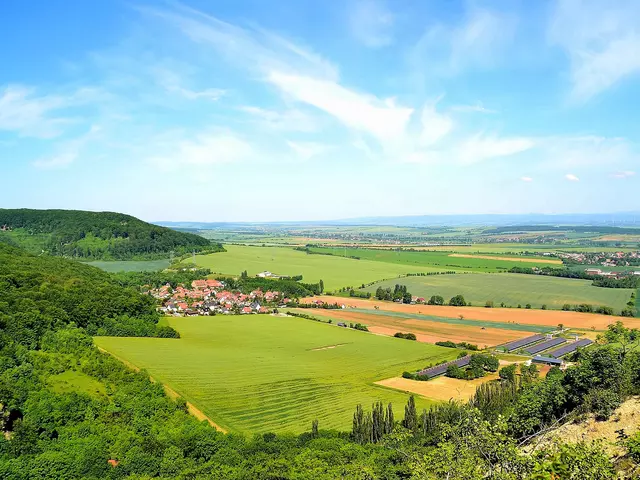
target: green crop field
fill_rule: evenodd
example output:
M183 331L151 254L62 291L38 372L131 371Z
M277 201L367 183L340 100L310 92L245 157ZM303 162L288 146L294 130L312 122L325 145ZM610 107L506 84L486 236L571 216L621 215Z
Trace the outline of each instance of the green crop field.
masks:
M449 252L425 251L402 251L383 249L349 248L329 247L323 248L313 247L309 251L339 256L358 257L362 260L369 260L413 266L425 266L439 268L445 270L460 270L486 272L506 271L514 267L552 266L549 258L522 256L526 262L502 258L494 253L495 259L477 258L466 258L451 256ZM541 260L538 264L531 262L534 260Z
M323 255L310 255L305 252L283 247L256 247L232 245L225 245L227 252L196 256L197 265L208 268L217 273L238 276L244 269L251 276L266 270L279 275L303 275L303 282L314 283L322 279L327 291L348 286L356 287L378 280L394 278L407 273L415 273L444 270L440 268L397 264L368 260L359 260ZM190 258L184 262L191 262Z
M549 309L560 309L564 303L579 304L584 303L609 306L619 311L623 309L628 301L633 290L629 289L605 288L592 286L590 280L569 279L556 277L502 273L498 274L470 273L464 274L411 277L395 280L379 282L364 289L374 293L378 287L393 288L396 283L404 284L414 296L429 298L433 295L442 295L447 302L453 295L462 294L466 300L476 306L483 306L487 300L492 300L497 307L502 302L515 308L519 303L524 307L529 302L533 308L539 308L545 303Z
M406 394L374 385L374 381L400 375L404 370L414 370L436 362L455 358L457 351L432 345L381 336L298 318L263 315L168 318L169 324L180 332L181 339L95 337L98 346L149 372L155 379L168 385L201 410L215 422L232 432L301 432L309 430L313 419L318 419L321 428L349 430L356 405L361 404L368 409L374 401L392 402L397 416L401 419L404 406L408 398ZM416 402L420 408L427 407L431 402L419 397Z
M87 264L94 266L109 272L117 272L124 271L128 272L135 271L150 271L163 270L170 266L170 259L158 259L160 260L122 261L97 261L87 262Z

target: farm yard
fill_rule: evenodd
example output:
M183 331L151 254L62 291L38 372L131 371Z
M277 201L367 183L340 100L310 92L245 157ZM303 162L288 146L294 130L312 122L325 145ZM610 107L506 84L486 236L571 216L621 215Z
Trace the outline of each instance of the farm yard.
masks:
M454 359L458 350L399 339L394 339L298 318L263 315L247 316L232 316L168 318L166 323L180 331L181 339L98 337L94 339L98 346L137 367L146 369L156 380L166 384L227 431L244 433L309 431L312 420L318 418L321 428L349 430L356 404L370 406L374 401L392 402L400 419L408 394L375 385L377 381L394 376L405 370L414 370L439 361ZM431 402L424 398L417 398L418 408L428 407Z
M394 288L395 284L400 283L407 286L407 290L415 296L429 298L433 295L442 295L446 300L458 294L464 295L466 301L475 306L484 306L486 301L493 301L496 308L503 302L508 306L515 307L519 304L524 308L528 302L535 308L540 308L544 304L550 309L560 309L565 304L586 304L610 306L618 312L626 307L633 289L593 287L590 280L571 279L545 276L502 273L503 274L465 274L424 276L382 281L367 287L363 290L375 294L377 287Z
M308 302L320 300L332 304L336 303L355 308L351 311L373 311L376 305L379 309L374 311L379 315L388 312L439 317L445 317L455 321L463 314L464 320L471 319L475 321L497 322L501 324L513 323L515 327L519 327L525 329L529 326L540 326L555 327L562 323L565 327L586 330L606 330L608 325L621 319L628 328L640 328L640 318L623 318L589 313L555 310L537 310L498 308L413 305L354 298L348 298L332 296L320 296L304 300ZM312 309L305 312L314 315L320 310Z
M195 256L198 266L211 269L214 273L235 276L246 270L251 277L262 271L269 271L275 274L293 276L303 274L303 282L314 283L322 279L326 290L332 290L348 286L357 286L383 279L394 278L407 273L417 273L443 270L443 268L405 265L321 255L309 255L304 252L284 247L256 247L232 245L225 245L226 252ZM190 258L184 262L191 262Z
M367 325L370 332L391 336L398 332L415 333L419 342L434 343L438 341L468 342L477 345L481 348L493 346L523 337L534 332L544 332L549 331L551 327L525 326L506 323L479 321L468 319L450 318L422 315L414 313L386 311L382 312L369 310L353 309L325 310L291 309L295 312L308 314L314 317L331 319L335 322L360 323Z

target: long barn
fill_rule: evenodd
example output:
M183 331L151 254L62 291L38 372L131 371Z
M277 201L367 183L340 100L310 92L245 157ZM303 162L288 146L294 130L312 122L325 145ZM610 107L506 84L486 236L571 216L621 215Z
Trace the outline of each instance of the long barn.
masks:
M456 365L459 367L464 367L468 365L470 361L471 355L466 356L456 360L422 370L417 373L418 376L426 376L429 378L433 378L440 375L446 373L447 368L452 365Z

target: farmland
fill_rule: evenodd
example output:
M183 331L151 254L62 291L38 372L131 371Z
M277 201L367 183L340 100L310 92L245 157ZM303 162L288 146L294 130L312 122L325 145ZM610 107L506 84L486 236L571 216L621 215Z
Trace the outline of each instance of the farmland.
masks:
M488 272L506 271L513 267L523 267L523 262L527 262L529 266L547 266L551 264L561 264L561 260L529 256L515 257L502 257L498 255L489 256L485 255L460 254L444 252L416 251L380 249L353 248L309 248L310 251L319 254L353 257L357 257L363 260L371 260L388 263L415 266L424 266L440 268L444 270L458 270Z
M463 307L420 305L411 305L354 298L349 298L325 296L308 299L307 301L319 299L331 304L337 303L356 308L352 311L360 311L370 313L374 311L379 315L403 314L405 316L430 316L447 318L453 323L463 314L465 325L466 321L480 321L493 322L503 325L513 323L512 327L525 329L529 326L542 326L555 327L561 323L566 327L588 330L606 330L608 325L618 320L622 320L628 328L640 328L640 318L625 318L594 314L569 311L549 310L534 310L507 308ZM319 310L307 310L309 314L315 315ZM373 310L376 305L380 310Z
M293 310L302 313L307 313L314 317L329 318L336 322L361 323L367 326L371 332L391 336L398 332L410 332L416 334L418 341L432 343L439 341L467 342L476 344L483 348L496 345L527 336L533 332L540 333L550 331L549 326L529 326L503 322L496 322L468 319L450 318L431 315L423 315L419 313L368 310L358 309L330 310L317 309L309 311Z
M366 260L359 260L321 255L309 255L304 252L282 247L257 247L230 245L225 245L227 252L196 256L196 262L198 266L208 268L218 274L237 275L246 270L250 276L266 270L270 271L276 274L292 276L302 274L304 282L313 283L323 279L326 291L348 286L356 287L360 285L383 279L396 278L407 273L417 273L444 270L440 268L397 264Z
M377 400L393 403L399 418L407 398L406 394L377 386L374 382L439 361L455 358L456 350L380 336L297 318L259 315L237 317L232 316L169 318L167 322L181 333L181 339L95 337L95 342L100 347L140 368L144 368L157 380L168 385L219 425L233 432L300 432L308 430L313 419L317 418L322 428L349 429L355 405L360 403L366 406ZM419 408L428 406L431 402L420 397L417 402Z
M404 278L400 281L394 280L379 282L364 289L374 294L378 287L393 288L396 283L402 283L415 296L429 298L433 295L442 295L446 300L458 294L463 295L468 303L483 306L489 299L497 306L503 302L508 306L517 307L518 303L524 307L529 302L533 308L539 308L544 304L551 309L560 309L563 304L588 304L609 306L618 311L624 309L633 290L596 287L588 280L570 279L554 277L503 273L504 274L470 274L440 275Z
M138 271L153 271L166 269L170 263L170 259L160 259L158 260L144 260L138 261L134 260L128 261L99 261L87 262L88 264L109 272L119 272L123 271L127 272Z

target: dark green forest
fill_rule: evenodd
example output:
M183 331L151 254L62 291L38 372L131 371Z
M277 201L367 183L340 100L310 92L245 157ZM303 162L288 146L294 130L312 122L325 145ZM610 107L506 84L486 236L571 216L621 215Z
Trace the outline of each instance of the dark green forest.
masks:
M122 260L167 258L171 251L177 256L192 252L224 251L220 244L214 244L200 236L150 224L128 215L118 213L63 210L0 209L0 240L24 248L33 253L45 253L56 256L63 256L86 260Z
M355 406L352 432L326 431L315 421L302 436L265 434L249 438L233 434L223 434L188 414L184 400L169 400L161 385L152 382L145 371L136 372L93 346L90 334L176 336L172 330L158 327L153 301L98 269L61 258L34 256L0 242L0 479L135 479L158 478L200 479L324 479L522 480L616 479L616 469L634 470L640 457L640 435L620 439L629 448L623 464L611 462L599 444L539 444L528 454L520 447L535 445L536 436L555 423L592 412L604 420L623 399L640 392L640 356L637 351L638 335L614 324L601 345L578 353L576 366L562 372L556 369L543 380L528 370L519 376L506 371L501 382L486 384L469 404L446 403L419 413L412 398L406 406L403 418L394 419L387 406Z

